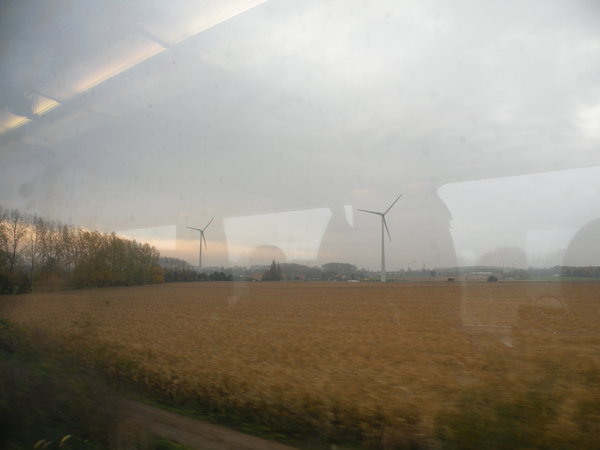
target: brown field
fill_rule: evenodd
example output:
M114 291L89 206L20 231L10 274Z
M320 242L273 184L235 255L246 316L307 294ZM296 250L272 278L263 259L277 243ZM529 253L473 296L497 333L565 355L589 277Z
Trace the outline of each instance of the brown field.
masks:
M369 447L513 448L520 446L531 448L600 448L600 283L409 283L380 285L373 283L222 283L183 283L139 287L111 288L9 297L2 300L3 315L29 329L54 337L61 350L78 356L82 362L163 399L205 408L217 415L246 417L286 432L314 433L334 441L348 440Z

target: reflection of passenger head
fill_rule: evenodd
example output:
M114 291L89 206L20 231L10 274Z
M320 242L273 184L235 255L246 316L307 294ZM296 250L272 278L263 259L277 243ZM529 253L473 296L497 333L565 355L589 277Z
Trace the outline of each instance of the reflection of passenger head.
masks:
M583 227L578 231L571 241L564 257L563 265L582 266L595 266L600 265L600 219L596 219Z
M268 245L262 245L255 248L251 256L249 261L249 265L268 265L274 260L281 263L286 261L286 256L282 249L276 246Z

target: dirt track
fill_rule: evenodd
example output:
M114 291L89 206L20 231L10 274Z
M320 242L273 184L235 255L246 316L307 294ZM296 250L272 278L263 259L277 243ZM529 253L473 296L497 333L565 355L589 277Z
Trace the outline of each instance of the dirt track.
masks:
M269 441L206 422L186 417L167 411L141 403L129 400L122 400L124 420L141 428L148 433L173 440L185 446L197 449L226 450L292 450L292 447Z

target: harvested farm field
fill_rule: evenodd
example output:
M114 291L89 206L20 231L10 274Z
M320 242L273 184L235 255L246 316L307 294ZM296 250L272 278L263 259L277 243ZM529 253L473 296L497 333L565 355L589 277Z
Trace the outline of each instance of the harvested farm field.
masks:
M446 283L246 283L184 283L32 294L2 298L2 315L32 332L46 336L54 352L74 356L80 363L100 371L112 381L120 382L161 400L225 418L255 423L300 440L307 436L318 436L324 442L350 444L368 448L543 448L596 448L600 446L600 283Z

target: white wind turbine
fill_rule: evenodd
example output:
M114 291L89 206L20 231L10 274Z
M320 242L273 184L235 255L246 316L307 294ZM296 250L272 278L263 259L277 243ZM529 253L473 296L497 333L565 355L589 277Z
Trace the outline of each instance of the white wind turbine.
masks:
M200 240L199 245L200 243L199 250L199 256L198 273L202 272L201 271L202 261L202 242L204 241L205 248L207 249L207 246L205 237L204 233L205 231L212 222L214 220L214 216L203 229L202 227L202 229L191 227L187 227L187 228L195 230L199 232L200 233L199 240Z
M385 262L384 237L384 227L391 242L391 236L385 219L385 215L387 214L400 198L403 194L400 194L393 203L389 206L385 212L379 212L361 209L357 209L360 211L377 215L381 216L381 268L380 281L385 283L386 279Z

